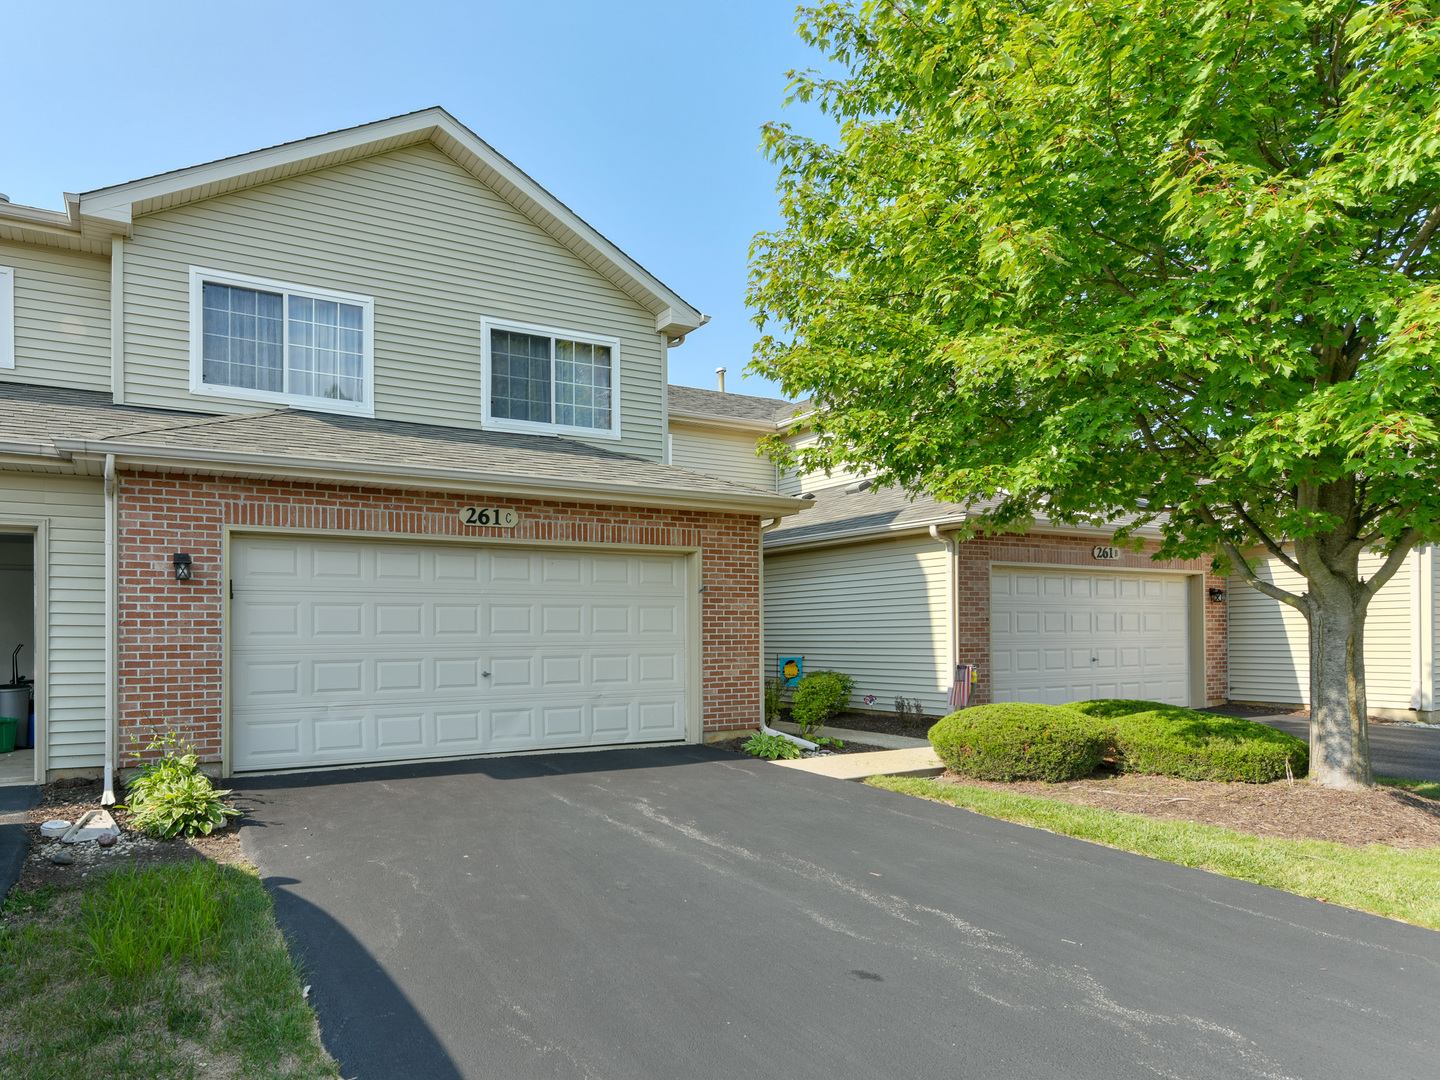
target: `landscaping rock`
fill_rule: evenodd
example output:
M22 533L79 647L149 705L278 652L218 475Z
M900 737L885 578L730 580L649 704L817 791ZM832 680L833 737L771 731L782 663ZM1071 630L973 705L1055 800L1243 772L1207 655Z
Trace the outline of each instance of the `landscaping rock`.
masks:
M49 861L53 864L59 866L66 866L71 865L74 861L74 856L68 853L62 851L51 856Z

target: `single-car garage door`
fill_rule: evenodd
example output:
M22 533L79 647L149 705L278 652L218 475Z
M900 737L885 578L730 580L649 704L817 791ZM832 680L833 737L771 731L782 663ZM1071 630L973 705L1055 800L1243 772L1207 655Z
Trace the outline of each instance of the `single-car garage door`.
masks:
M234 540L230 639L232 766L237 771L465 755L501 751L678 740L686 737L686 573L684 557L546 549L254 537Z
M991 620L993 700L1061 703L1098 698L1144 699L1189 706L1188 590L1186 576L1029 569L996 567L991 570Z

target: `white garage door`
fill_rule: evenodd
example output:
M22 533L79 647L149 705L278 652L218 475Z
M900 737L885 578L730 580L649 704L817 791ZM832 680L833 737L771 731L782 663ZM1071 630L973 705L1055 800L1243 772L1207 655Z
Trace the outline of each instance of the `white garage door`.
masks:
M1144 699L1189 706L1188 589L1185 576L992 568L991 617L993 700L1058 704L1097 698Z
M249 770L465 755L498 751L684 739L686 712L686 576L683 557L511 548L247 538L232 545L231 721L233 769Z

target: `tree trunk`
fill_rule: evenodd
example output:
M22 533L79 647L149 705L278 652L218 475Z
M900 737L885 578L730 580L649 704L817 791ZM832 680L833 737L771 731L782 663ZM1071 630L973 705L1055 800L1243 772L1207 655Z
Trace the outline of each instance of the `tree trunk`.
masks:
M1358 581L1350 582L1338 576L1322 584L1311 580L1306 613L1309 628L1311 709L1310 732L1310 779L1323 786L1349 790L1373 785L1368 742L1368 717L1363 644L1368 597Z

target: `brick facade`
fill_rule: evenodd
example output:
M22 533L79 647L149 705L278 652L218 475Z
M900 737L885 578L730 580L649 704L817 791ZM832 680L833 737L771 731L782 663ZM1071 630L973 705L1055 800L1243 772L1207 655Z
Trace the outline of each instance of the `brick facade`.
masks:
M958 647L961 660L980 664L979 680L971 700L975 705L990 701L990 564L1033 564L1082 567L1091 570L1135 568L1156 571L1205 571L1204 588L1226 588L1225 579L1209 573L1209 559L1154 561L1150 556L1158 544L1148 540L1142 553L1126 553L1118 560L1097 561L1091 552L1099 538L1040 535L980 537L959 544L957 574L959 601ZM1208 704L1224 702L1228 691L1226 604L1209 602L1208 596L1204 601L1205 647L1205 691Z
M516 541L556 540L588 545L623 544L700 548L702 569L701 709L704 733L755 727L760 716L759 599L759 520L752 516L701 511L347 487L332 485L127 473L119 478L119 736L123 760L157 728L175 732L210 762L221 758L223 531L224 526L379 533L401 537L493 537ZM459 510L478 501L517 509L522 519L515 529L465 527L460 523ZM181 551L191 554L195 573L191 581L175 581L171 557Z

